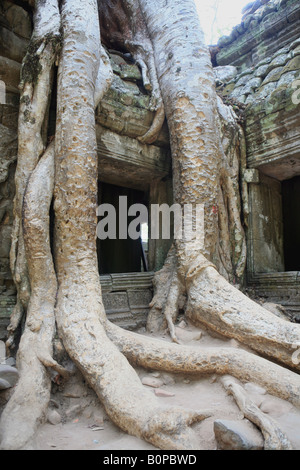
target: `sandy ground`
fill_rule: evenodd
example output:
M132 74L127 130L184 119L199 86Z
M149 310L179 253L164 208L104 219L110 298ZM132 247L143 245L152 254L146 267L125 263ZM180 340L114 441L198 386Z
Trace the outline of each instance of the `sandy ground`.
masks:
M62 422L54 425L47 423L40 427L37 437L31 448L42 450L155 450L153 446L141 440L124 433L110 421L94 394L86 385L81 375L76 374L71 381L63 386L54 387L53 399L51 408L61 415ZM199 441L199 448L205 450L214 450L218 448L214 432L214 420L221 419L240 421L245 419L232 397L227 395L216 376L211 376L196 380L190 376L166 374L141 369L137 371L141 379L146 379L159 387L144 386L148 388L151 393L160 394L165 391L171 396L161 396L157 398L166 406L175 405L193 409L210 409L212 416L194 427ZM253 401L267 414L277 421L290 440L294 449L300 450L300 411L287 402L271 396L253 384L248 384L246 387ZM194 346L218 346L241 347L235 340L229 340L213 337L203 330L181 323L182 328L177 328L178 337L183 344ZM168 340L167 335L163 339Z
M126 434L110 421L94 393L86 384L81 374L77 372L70 381L64 384L54 385L51 403L49 410L49 416L55 424L46 423L40 426L36 438L31 442L30 447L35 450L155 450L153 446L141 440ZM233 420L240 422L244 418L232 397L227 395L216 376L205 377L197 380L188 376L167 374L139 369L137 371L141 379L151 380L156 387L145 385L151 392L160 395L167 391L168 396L157 397L165 406L176 405L193 409L210 409L211 417L195 426L200 449L207 450L214 450L218 448L214 432L214 420L219 419ZM290 440L295 450L300 450L300 411L287 402L271 396L254 384L247 384L246 388L253 401L267 414L277 421ZM226 340L208 335L204 330L200 330L181 322L182 327L177 329L179 339L183 344L202 347L209 346L219 346L242 347L234 340ZM168 341L167 335L163 338Z

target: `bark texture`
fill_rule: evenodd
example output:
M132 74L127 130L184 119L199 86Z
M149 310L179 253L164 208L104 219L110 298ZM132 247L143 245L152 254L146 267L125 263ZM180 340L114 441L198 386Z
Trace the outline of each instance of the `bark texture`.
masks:
M171 251L167 266L157 276L156 289L148 322L148 329L155 332L163 323L164 314L170 323L170 310L176 315L176 302L173 297L177 291L177 306L183 293L187 296L186 315L195 323L203 324L224 335L235 338L263 354L293 368L297 368L292 360L294 344L300 344L300 329L298 325L290 324L270 314L235 288L228 280L238 280L245 267L245 243L241 220L240 202L234 185L232 155L236 145L230 138L238 127L231 110L220 102L216 94L212 67L208 51L204 43L193 0L167 2L163 9L159 9L158 1L139 0L154 47L155 62L170 131L173 167L174 200L182 206L189 203L204 205L205 221L204 229L205 233L204 244L196 240L175 240L175 251ZM164 285L160 280L160 276L169 277L167 293ZM242 153L244 145L242 136L238 147ZM227 272L227 281L223 275ZM222 262L226 255L227 261Z
M13 395L1 417L0 431L2 447L6 449L24 448L35 432L39 423L45 418L51 391L51 381L46 366L57 368L61 374L65 372L52 358L53 341L55 330L54 308L56 289L56 278L50 249L49 230L49 214L54 182L54 148L52 144L43 157L39 160L44 151L42 128L47 108L47 97L50 93L51 79L51 70L56 57L59 34L59 12L56 0L51 0L47 6L44 2L37 2L38 7L35 14L35 27L28 53L25 58L22 70L21 93L19 121L19 144L16 180L15 214L13 240L11 254L12 270L18 290L17 304L9 328L8 348L13 345L15 331L21 319L23 310L27 310L25 327L18 350L17 361L20 378Z
M18 129L18 163L15 176L16 192L14 204L14 221L10 259L11 270L18 292L16 308L12 316L9 328L9 336L8 347L14 346L14 335L22 317L23 312L26 311L30 297L30 287L24 242L22 220L23 200L29 177L34 170L45 149L46 142L43 138L43 127L45 120L51 88L51 73L57 54L60 37L60 18L57 0L52 0L48 2L38 1L35 12L34 25L35 25L28 51L23 63L21 75L20 90L21 90Z

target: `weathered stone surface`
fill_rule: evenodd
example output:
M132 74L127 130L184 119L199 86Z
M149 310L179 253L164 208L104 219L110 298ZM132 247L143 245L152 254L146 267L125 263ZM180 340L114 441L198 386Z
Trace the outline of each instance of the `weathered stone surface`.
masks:
M7 327L9 323L12 312L16 301L15 302L15 297L11 297L9 298L4 295L0 294L0 340L4 341L7 337ZM0 271L0 276L5 278L6 274L6 273ZM0 262L0 266L1 268L1 264Z
M214 423L214 428L215 436L219 450L263 450L263 439L261 434L254 425L247 420L240 421L220 420L216 420Z
M222 66L216 67L214 68L214 72L217 80L223 83L231 80L236 76L238 72L236 67L228 65L229 66L225 66L221 67Z
M153 295L152 286L153 272L143 272L139 273L125 273L106 275L100 276L104 306L110 320L119 324L128 329L132 329L145 324L149 308L149 303Z
M283 72L283 67L277 67L273 69L267 74L267 75L262 84L265 85L270 82L278 82Z
M6 92L10 91L14 93L19 93L19 90L18 86L20 81L20 77L21 65L17 62L8 58L0 56L0 79L5 83L6 87Z
M9 1L3 0L1 6L1 16L2 14L6 25L9 29L18 35L24 38L29 39L31 35L32 29L32 25L30 17L28 13L21 7Z
M198 331L190 331L186 329L184 329L180 327L175 327L176 335L178 339L184 342L197 341L198 341L201 339L202 335L202 333Z
M259 171L255 169L247 169L243 171L243 180L247 183L258 183L260 182Z
M17 156L17 139L16 132L8 128L1 124L0 125L0 153L1 157L0 166L0 183L5 181L8 175L8 171L10 164L16 160Z
M162 178L168 175L171 169L171 161L169 152L165 149L154 145L144 145L140 143L135 139L124 135L120 135L101 126L97 126L97 135L99 162L99 179L108 183L144 190L151 182L157 178Z
M271 56L297 39L300 21L300 6L298 0L291 0L288 2L271 2L266 5L260 4L259 8L252 13L247 13L243 18L240 27L236 27L230 36L221 38L218 43L221 50L217 55L217 61L218 65L232 65L244 68L251 66L255 66L260 60Z
M5 224L0 226L0 236L1 240L0 253L0 257L3 258L8 257L9 255L11 244L11 233L12 229L10 225Z
M256 295L268 302L279 304L283 306L286 315L289 320L300 322L300 287L299 272L277 272L275 273L249 273L248 278L248 285L255 290Z
M17 383L19 376L18 370L15 368L4 364L0 364L0 390L4 390L13 387Z
M17 62L22 63L23 58L24 58L29 41L28 39L22 38L17 35L13 32L0 26L0 35L1 51L1 55Z
M130 65L126 65L127 74L126 79L122 79L125 72L120 70L115 70L114 78L111 86L103 98L96 112L96 119L97 123L106 128L119 134L134 138L144 135L148 131L152 124L155 114L151 107L151 96L140 86L139 79L140 73L137 66ZM166 122L154 144L165 147L169 147L169 137L168 128ZM112 60L112 65L114 69L121 68ZM128 67L131 71L129 74ZM115 56L111 56L113 60Z
M271 312L275 315L283 319L287 319L287 315L286 314L285 309L282 305L271 302L265 302L264 304L263 302L263 307L270 311Z
M250 212L249 223L248 250L249 255L248 262L248 270L257 273L273 272L284 271L283 234L282 203L281 196L281 186L278 181L261 174L259 183L249 185L249 204Z
M142 83L142 75L139 67L128 60L127 61L125 56L118 55L116 54L110 53L110 56L114 73L120 76L123 80L127 80Z

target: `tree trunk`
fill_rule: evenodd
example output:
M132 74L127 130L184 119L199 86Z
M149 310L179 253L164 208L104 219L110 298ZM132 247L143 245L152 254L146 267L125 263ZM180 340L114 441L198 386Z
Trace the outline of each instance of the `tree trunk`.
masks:
M172 279L167 297L164 284L159 283L148 324L149 330L155 330L160 323L158 319L164 311L169 315L169 310L174 311L176 303L174 299L174 275L177 284L182 286L177 292L177 304L182 293L187 292L187 301L186 314L194 323L203 324L224 335L235 338L263 354L295 368L292 358L295 345L300 344L300 327L279 319L252 301L223 278L218 271L220 264L218 246L220 241L219 236L218 212L219 204L218 195L220 190L230 196L232 206L236 205L235 197L222 144L220 129L220 110L214 85L214 78L209 55L204 43L193 0L166 2L164 9L159 9L158 1L139 0L154 47L155 62L170 131L173 168L174 200L182 206L186 204L203 204L205 217L205 242L203 246L199 240L176 240L176 259L170 272ZM233 206L231 214L236 212Z

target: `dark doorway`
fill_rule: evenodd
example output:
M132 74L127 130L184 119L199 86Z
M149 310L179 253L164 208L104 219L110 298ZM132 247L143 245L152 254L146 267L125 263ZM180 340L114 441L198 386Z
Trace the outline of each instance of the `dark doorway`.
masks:
M147 262L141 237L140 239L134 240L128 237L125 239L119 239L119 196L127 196L128 209L132 204L142 204L147 206L147 194L141 191L100 182L98 190L98 204L110 204L116 209L116 239L112 239L108 238L104 240L97 239L98 260L99 270L100 274L136 272L147 271ZM127 217L128 225L135 217Z
M283 215L284 241L285 271L300 271L300 175L293 178L282 182L282 193Z

